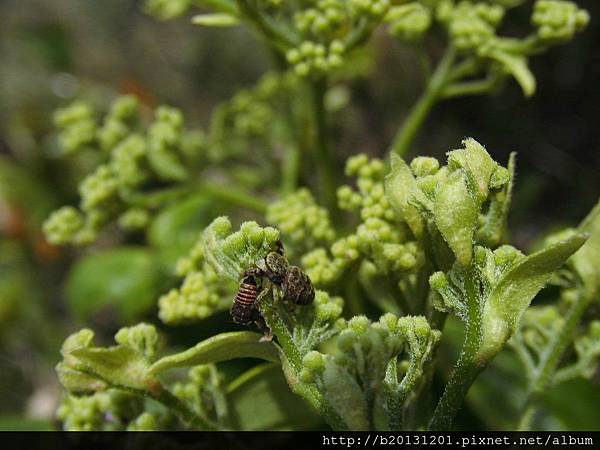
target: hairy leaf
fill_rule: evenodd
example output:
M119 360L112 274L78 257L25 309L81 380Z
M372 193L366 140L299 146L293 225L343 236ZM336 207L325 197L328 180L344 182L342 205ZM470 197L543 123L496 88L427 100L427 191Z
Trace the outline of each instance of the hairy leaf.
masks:
M504 274L492 289L484 307L482 321L483 338L479 352L479 358L483 361L489 361L502 347L515 330L522 315L534 297L544 286L552 274L556 270L575 252L585 243L586 235L577 234L567 239L524 258L523 258Z
M424 229L424 224L417 208L409 202L411 196L418 192L416 181L407 163L399 156L391 154L391 172L385 177L385 192L390 203L396 212L408 225L416 237L421 237Z
M434 205L435 222L440 232L457 258L458 262L464 266L468 266L471 261L473 252L473 236L477 224L478 208L465 180L465 174L461 169L449 174L445 182L441 184L436 194Z
M70 354L75 357L86 366L89 371L103 380L112 385L146 391L149 387L149 363L143 356L131 348L124 346L116 346L105 348L94 347L75 349Z
M150 369L150 373L155 374L177 367L188 367L200 364L212 363L239 358L255 358L278 362L279 359L277 347L271 342L260 342L262 335L251 332L230 332L228 333L222 333L205 340L193 347L183 352L165 357L155 362Z

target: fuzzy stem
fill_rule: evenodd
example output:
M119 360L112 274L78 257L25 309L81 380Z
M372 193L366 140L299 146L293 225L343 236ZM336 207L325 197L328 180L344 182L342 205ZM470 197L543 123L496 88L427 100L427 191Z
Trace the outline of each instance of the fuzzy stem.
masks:
M563 326L559 333L553 335L550 343L544 352L541 356L538 368L534 371L533 376L529 384L529 391L523 407L518 426L519 431L526 431L530 429L535 415L536 406L535 405L544 391L552 384L552 380L564 351L572 343L577 326L580 322L583 315L596 296L583 293L578 300L572 304L568 312Z
M324 99L327 87L327 79L323 77L310 82L311 105L314 123L315 141L315 162L319 177L320 185L322 193L322 200L331 213L336 211L336 195L335 162L329 140Z
M274 300L272 294L270 294L261 301L260 311L264 317L267 324L271 329L283 351L294 371L299 372L302 366L302 357L298 349L293 340L288 328L279 315L274 306Z
M467 326L465 338L460 356L436 408L428 429L436 431L449 430L456 415L462 406L465 396L478 375L485 368L485 362L478 361L477 356L480 345L482 332L481 327L481 308L476 277L476 269L473 262L471 268L466 278L467 304Z
M401 156L405 154L409 149L416 135L433 107L440 97L442 91L447 81L449 73L455 58L455 53L453 48L449 47L428 82L425 90L422 94L409 113L393 140L390 150Z

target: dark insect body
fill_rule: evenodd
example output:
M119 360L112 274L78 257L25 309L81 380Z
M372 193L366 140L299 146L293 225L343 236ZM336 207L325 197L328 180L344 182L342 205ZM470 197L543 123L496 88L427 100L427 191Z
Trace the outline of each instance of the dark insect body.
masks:
M302 305L308 305L314 301L315 293L314 288L310 279L306 273L296 266L290 266L281 284L282 291L284 298L295 304Z
M248 325L257 320L259 314L255 304L258 293L258 287L255 276L247 272L240 283L238 292L236 296L230 312L234 322L243 325Z
M265 276L274 284L281 286L284 299L290 301L295 304L302 305L310 304L314 299L314 288L310 279L306 273L296 266L290 266L283 252L283 246L279 243L276 251L269 253L265 258L261 268L257 271L262 271Z

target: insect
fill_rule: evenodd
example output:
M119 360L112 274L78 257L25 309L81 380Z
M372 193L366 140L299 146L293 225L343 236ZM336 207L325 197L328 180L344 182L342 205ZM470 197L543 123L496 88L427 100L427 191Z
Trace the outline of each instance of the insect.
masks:
M242 275L239 288L230 311L234 322L243 325L256 324L260 330L264 332L266 340L270 340L272 335L270 330L258 308L261 296L274 286L278 287L281 291L283 299L298 305L308 305L314 300L315 294L314 288L310 279L299 267L290 265L285 257L282 244L278 242L276 250L268 254L263 260L258 262L256 266L245 271ZM268 281L263 283L265 277Z
M234 322L243 325L248 325L256 320L258 315L258 311L255 305L258 293L258 285L255 275L250 271L246 271L240 283L238 292L235 297L234 302L231 308L230 312Z
M310 304L314 299L315 294L313 285L307 274L298 267L289 264L283 253L283 246L279 242L277 250L268 254L258 268L272 283L281 287L283 298L295 304L302 305Z

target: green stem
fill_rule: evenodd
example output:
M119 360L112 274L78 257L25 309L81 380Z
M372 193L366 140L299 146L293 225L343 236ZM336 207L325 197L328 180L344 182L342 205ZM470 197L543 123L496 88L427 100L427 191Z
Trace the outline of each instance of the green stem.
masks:
M348 36L345 40L344 45L345 51L349 52L360 45L366 42L369 38L371 34L372 28L367 18L361 18L358 24Z
M519 421L518 430L526 431L531 428L533 418L535 414L536 407L535 405L545 390L552 384L552 380L562 356L567 347L572 343L576 329L583 315L596 296L583 293L578 300L572 305L567 313L565 321L563 326L559 333L553 335L550 343L542 355L537 369L533 372L533 376L529 384L529 391L523 407Z
M291 389L296 393L304 398L316 409L320 412L331 427L336 430L346 430L348 427L337 413L319 391L313 386L299 382L298 376L302 368L302 356L293 340L288 328L275 309L273 295L268 293L261 301L260 310L265 320L275 336L283 354L282 360L283 370Z
M286 152L286 155L282 165L282 171L281 190L283 194L288 194L293 192L297 189L300 167L300 162L301 158L299 145L295 144L290 144Z
M273 333L277 337L277 341L291 365L294 371L298 373L302 367L302 357L298 349L293 340L288 328L279 315L274 306L274 300L271 294L268 298L264 298L264 301L261 301L261 305L260 310L267 324Z
M465 338L460 356L436 408L432 419L429 425L429 429L434 431L449 430L457 413L461 408L468 391L479 374L485 366L477 358L482 333L481 326L481 308L476 277L476 269L473 264L466 278L467 304L467 326Z
M433 107L440 97L441 93L447 82L449 72L455 59L455 53L452 47L449 47L428 82L425 90L411 110L394 138L390 150L401 156L405 154L409 149L416 135Z
M291 47L295 47L299 44L297 36L293 35L289 30L283 28L265 16L248 0L236 0L236 2L240 11L260 32L267 40L273 42L280 50L285 51Z
M463 96L483 94L489 92L497 86L501 79L500 76L492 74L485 78L480 80L461 82L447 85L442 91L441 98L448 99Z
M335 162L330 145L324 100L327 87L327 79L323 77L310 82L312 114L314 122L316 166L319 173L319 178L323 202L330 212L336 212L336 192L335 169Z

